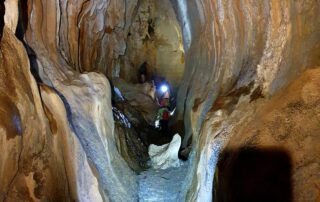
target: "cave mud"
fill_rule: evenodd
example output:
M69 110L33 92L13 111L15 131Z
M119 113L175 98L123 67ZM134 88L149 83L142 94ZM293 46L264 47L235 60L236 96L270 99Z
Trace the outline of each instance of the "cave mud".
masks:
M4 0L0 6L0 201L202 201L320 201L320 138L319 134L320 108L320 0L263 0L259 1L241 0L234 1L208 0L122 0L26 0ZM171 85L177 109L170 122L171 133L166 140L153 127L158 107L155 94L156 89L150 80L156 77L165 78ZM179 168L151 169L148 149L151 144L161 145L170 142L173 135L178 132L181 136L181 147L178 155L186 160ZM139 69L145 61L147 65L144 74L146 81L140 79Z

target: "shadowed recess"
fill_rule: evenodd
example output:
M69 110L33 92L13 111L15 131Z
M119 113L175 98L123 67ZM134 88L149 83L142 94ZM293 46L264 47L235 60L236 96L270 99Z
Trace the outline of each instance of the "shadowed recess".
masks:
M4 18L5 10L4 1L1 1L0 4L0 41L2 38L4 23Z
M254 202L256 201L265 202L275 201L288 202L292 201L292 187L291 174L292 172L291 159L288 153L284 150L277 148L263 148L246 147L234 150L230 149L222 152L219 159L215 176L215 197L217 202L241 202L239 201Z

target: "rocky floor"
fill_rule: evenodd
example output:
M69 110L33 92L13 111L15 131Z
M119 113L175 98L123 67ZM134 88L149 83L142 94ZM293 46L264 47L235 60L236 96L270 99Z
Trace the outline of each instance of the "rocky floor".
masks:
M185 195L183 191L185 183L188 181L187 177L187 173L189 165L188 161L186 161L178 168L171 168L164 170L158 170L150 169L141 173L138 177L139 185L139 202L171 202L184 201L184 197Z

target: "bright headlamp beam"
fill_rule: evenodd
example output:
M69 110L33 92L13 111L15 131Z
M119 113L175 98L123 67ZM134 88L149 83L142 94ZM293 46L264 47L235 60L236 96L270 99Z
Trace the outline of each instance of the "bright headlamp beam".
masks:
M167 92L168 90L168 86L164 85L162 85L161 88L160 88L163 93Z

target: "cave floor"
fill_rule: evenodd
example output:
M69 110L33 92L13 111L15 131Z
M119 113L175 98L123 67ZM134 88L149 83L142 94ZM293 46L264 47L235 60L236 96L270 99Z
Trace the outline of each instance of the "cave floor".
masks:
M143 172L138 176L139 184L139 202L171 202L184 201L185 192L183 192L184 188L184 183L186 180L187 173L189 165L188 161L183 162L181 166L177 168L169 168L165 170L160 170L150 169Z

